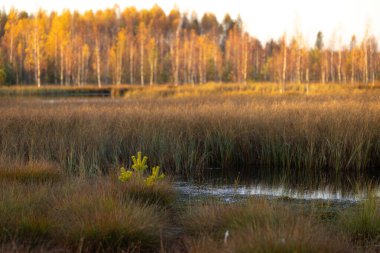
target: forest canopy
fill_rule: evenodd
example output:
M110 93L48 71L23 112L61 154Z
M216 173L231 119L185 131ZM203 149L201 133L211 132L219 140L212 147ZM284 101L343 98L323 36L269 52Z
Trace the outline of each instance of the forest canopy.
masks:
M134 6L122 10L116 6L109 9L81 13L67 10L60 13L41 10L32 14L14 9L0 11L0 85L35 84L39 86L43 84L72 85L80 86L86 84L138 84L142 85L166 83L178 84L199 84L209 82L227 82L244 83L252 81L305 83L309 82L332 83L373 83L380 78L379 54L375 37L368 33L359 42L354 34L345 47L340 39L329 40L329 47L325 43L322 31L316 34L315 45L308 46L300 33L290 37L283 36L278 39L272 39L264 44L244 30L243 21L239 18L233 19L228 13L220 23L213 13L205 13L201 18L195 14L182 13L177 9L173 9L167 15L157 4L150 9L137 10Z

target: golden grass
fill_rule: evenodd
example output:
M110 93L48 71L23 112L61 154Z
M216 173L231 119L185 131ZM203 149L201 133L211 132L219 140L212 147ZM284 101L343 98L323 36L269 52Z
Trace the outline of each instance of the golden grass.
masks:
M289 174L302 177L311 176L320 171L337 172L366 172L380 165L380 113L380 92L376 90L355 90L351 87L351 92L331 92L312 95L298 94L239 94L195 95L164 98L144 96L143 92L122 100L92 99L87 100L75 99L62 100L16 99L5 99L0 102L0 155L7 157L14 161L49 161L72 173L83 174L97 174L119 168L121 164L125 164L130 154L142 151L153 159L153 163L160 164L164 171L194 177L203 175L206 168L221 168L225 171L239 171L260 172L268 169L285 171ZM219 86L210 83L212 89ZM228 85L219 87L228 89Z
M371 194L369 198L359 205L343 211L340 215L340 224L343 228L349 235L353 240L360 243L364 245L375 245L379 246L380 240L380 204L376 197Z
M63 176L61 171L56 167L58 166L49 162L44 162L30 161L26 164L14 163L9 162L11 161L0 160L0 181L15 181L27 183L50 182L54 182L59 180Z
M269 203L264 200L252 200L245 203L228 205L217 203L212 204L208 203L200 206L190 206L183 222L190 236L184 241L188 252L349 252L353 251L353 247L344 236L331 229L300 210L291 210L289 206L285 206L279 203Z
M118 183L110 179L89 179L69 178L59 184L24 184L17 182L1 182L0 199L0 240L5 244L13 241L17 244L52 245L56 248L61 248L75 250L80 247L82 252L92 252L98 250L120 250L138 249L142 251L155 249L159 246L163 235L162 228L167 224L167 217L165 211L158 206L145 203L123 197L113 191L113 185Z
M157 204L163 206L168 206L172 205L176 197L176 193L170 181L166 179L164 181L158 182L148 186L144 181L138 180L133 179L127 182L121 182L115 186L115 191L120 194L122 198L131 199L137 200L144 203L153 204Z
M172 195L173 191L170 185L159 185L155 188L147 189L126 183L121 185L113 175L87 178L71 177L52 183L47 181L37 183L31 182L27 184L19 181L0 181L0 251L9 252L92 252L96 251L101 252L356 252L364 250L376 252L377 248L375 230L379 213L373 214L373 206L364 205L364 210L355 208L344 214L344 222L321 218L320 210L305 208L300 205L285 201L270 201L255 199L228 204L213 201L208 199L199 204L189 201L176 201ZM357 233L372 232L370 241L358 241ZM156 201L167 193L172 202ZM339 211L335 211L335 217L339 216ZM228 229L228 236L225 241L225 234Z
M45 85L39 88L34 85L13 86L5 87L7 86L0 87L0 96L61 96L65 97L70 96L106 96L119 97L123 96L130 97L138 96L151 97L181 97L205 95L230 95L243 94L247 95L251 94L265 94L269 95L278 94L310 94L308 95L319 94L343 93L361 92L365 90L374 90L380 88L380 83L377 82L375 85L365 85L361 83L349 84L327 83L328 84L314 83L305 84L285 83L285 91L282 91L282 84L263 82L249 82L246 84L224 83L215 83L211 82L200 85L194 85L188 84L176 86L172 85L147 85L143 86L137 85L105 85L100 88L96 85L73 86Z

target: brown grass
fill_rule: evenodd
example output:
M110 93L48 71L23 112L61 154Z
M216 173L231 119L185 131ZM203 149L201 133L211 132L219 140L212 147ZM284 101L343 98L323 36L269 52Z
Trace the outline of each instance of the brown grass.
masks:
M176 197L176 193L169 179L165 179L164 181L157 182L151 185L147 186L145 182L138 180L133 179L127 182L120 182L114 185L115 192L121 196L122 198L138 200L141 202L151 204L157 204L163 206L168 206L172 205Z
M117 182L107 178L82 179L76 178L69 178L58 184L25 184L18 182L0 182L0 240L3 246L13 242L17 245L31 245L38 248L43 245L70 250L76 250L79 246L83 252L92 252L97 250L106 251L114 251L138 249L142 251L151 250L159 246L164 234L161 230L166 226L167 218L165 211L158 206L122 197L112 190Z
M27 183L29 182L32 183L54 182L59 180L63 176L62 171L59 170L56 165L50 162L32 161L28 161L27 164L15 163L10 162L0 158L0 181L15 181Z
M0 251L9 252L139 252L355 252L363 251L376 252L378 235L378 211L365 205L363 210L354 208L341 215L344 222L321 218L320 211L305 205L294 204L286 201L269 201L257 199L228 204L213 201L208 199L201 203L193 203L189 201L173 201L169 203L157 201L157 196L163 196L168 193L169 185L146 190L141 187L135 188L135 184L119 184L113 176L88 178L68 177L57 182L29 183L14 181L0 181ZM357 241L358 235L371 232L372 241ZM224 237L228 229L229 235L225 244ZM339 211L335 211L335 217L339 216Z
M96 174L115 169L128 162L130 154L142 151L150 157L166 171L187 176L202 176L205 168L222 168L225 173L245 170L257 173L268 169L285 171L292 175L301 177L312 176L320 171L339 172L366 172L380 165L380 113L379 92L363 90L356 92L352 88L351 92L339 92L313 95L295 94L279 95L237 94L233 95L187 96L179 98L154 98L134 96L125 100L97 99L82 100L78 99L59 100L15 99L5 99L0 102L0 154L13 160L23 162L34 160L52 161L69 172L80 174Z
M228 205L217 203L212 204L208 203L200 206L191 206L184 220L184 225L190 235L185 241L188 252L352 252L352 246L344 236L331 229L301 210L291 210L289 206L278 203L271 204L266 201L260 200L256 200L241 204L236 204ZM225 240L225 235L228 230L229 236Z

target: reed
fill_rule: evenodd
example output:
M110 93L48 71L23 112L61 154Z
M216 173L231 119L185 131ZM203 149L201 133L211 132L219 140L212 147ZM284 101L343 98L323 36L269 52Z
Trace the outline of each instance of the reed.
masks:
M380 210L378 201L374 195L369 194L369 198L359 205L351 208L342 212L340 216L340 226L349 234L353 241L357 241L362 244L367 245L371 244L378 245L380 241Z
M189 236L185 239L185 244L188 252L351 252L353 249L345 237L323 225L312 217L301 210L294 211L280 203L270 203L264 200L252 200L243 203L228 205L217 203L208 203L189 207L187 213L184 217L183 222Z
M16 245L28 247L42 248L50 246L56 249L63 249L72 251L91 252L99 250L104 251L117 251L126 250L151 251L159 246L165 234L161 232L167 223L167 216L165 211L159 206L123 197L113 190L118 181L107 178L84 179L70 177L57 184L45 183L41 184L4 181L0 182L0 240L3 247L12 242Z
M249 174L258 173L279 172L296 177L306 178L323 172L332 174L369 173L380 165L380 114L379 91L358 90L354 92L337 91L328 93L321 92L314 95L294 94L279 95L240 93L205 95L195 95L165 98L144 96L142 92L125 99L61 99L51 100L29 99L5 99L0 101L0 155L20 163L31 161L45 161L52 162L71 174L100 174L119 169L121 165L128 165L129 155L140 151L152 158L153 163L160 164L165 173L180 175L187 177L204 177L206 168L221 168L223 174L239 172Z
M55 182L59 180L64 176L57 166L51 163L47 162L42 162L30 161L25 164L15 163L11 163L8 161L0 160L0 181L15 181L27 183L32 183Z
M126 183L120 183L115 185L115 190L122 198L138 200L141 202L151 204L156 204L160 205L164 207L168 207L172 205L176 197L176 193L169 180L165 180L151 185L146 185L146 183L141 181L136 180L132 180Z

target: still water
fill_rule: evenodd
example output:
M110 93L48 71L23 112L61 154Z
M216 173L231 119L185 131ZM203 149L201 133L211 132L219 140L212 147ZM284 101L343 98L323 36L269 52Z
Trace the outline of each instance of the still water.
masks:
M224 202L234 202L245 198L254 197L263 197L269 199L289 199L309 201L314 201L318 200L338 202L349 202L354 203L359 202L368 198L368 190L362 188L362 189L353 190L349 191L335 188L331 186L327 186L317 189L300 189L290 188L284 185L271 186L259 183L250 185L216 185L208 184L198 185L187 182L180 181L175 183L175 187L181 194L185 198L204 198L211 197ZM371 193L379 198L380 198L380 187L372 187Z

